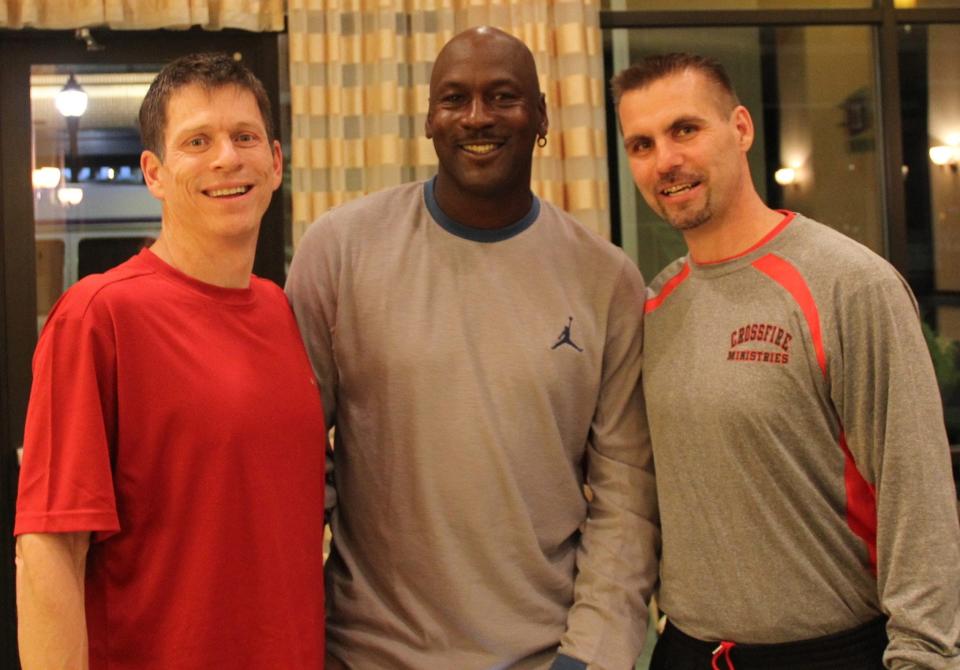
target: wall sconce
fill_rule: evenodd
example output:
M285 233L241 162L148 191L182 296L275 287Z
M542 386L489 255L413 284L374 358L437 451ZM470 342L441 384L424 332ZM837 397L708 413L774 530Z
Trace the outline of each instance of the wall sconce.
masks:
M792 185L797 183L798 177L797 171L795 168L787 167L783 167L775 171L774 175L774 179L779 185L784 186Z
M83 200L84 193L81 187L61 187L57 192L57 197L61 205L67 207L77 205Z
M60 183L61 177L61 171L57 167L43 167L33 170L32 175L32 184L35 189L50 189L54 188Z
M955 173L958 169L958 161L960 161L960 147L953 145L939 145L930 147L929 152L930 159L934 164L942 167L947 165Z

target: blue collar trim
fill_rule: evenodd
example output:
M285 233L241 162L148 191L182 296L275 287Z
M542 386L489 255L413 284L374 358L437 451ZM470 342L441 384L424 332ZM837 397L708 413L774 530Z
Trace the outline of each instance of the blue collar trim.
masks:
M527 214L519 220L505 227L493 229L485 229L469 227L459 223L448 216L440 207L434 195L436 176L424 183L424 197L427 208L435 221L448 232L458 237L471 241L485 243L491 243L507 240L521 233L531 226L538 217L540 212L540 199L534 194L532 204Z

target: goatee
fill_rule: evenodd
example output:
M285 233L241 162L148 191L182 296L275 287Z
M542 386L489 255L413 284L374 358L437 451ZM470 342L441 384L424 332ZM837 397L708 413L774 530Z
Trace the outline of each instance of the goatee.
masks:
M682 232L695 229L705 224L710 220L712 213L708 208L704 208L697 212L686 214L680 213L672 217L668 215L664 214L666 220L674 229Z

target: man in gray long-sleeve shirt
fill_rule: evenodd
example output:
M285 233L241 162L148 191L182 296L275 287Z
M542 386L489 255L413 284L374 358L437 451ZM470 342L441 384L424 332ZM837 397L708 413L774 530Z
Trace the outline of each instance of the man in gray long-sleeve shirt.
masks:
M768 209L753 187L745 154L753 141L753 124L721 67L712 60L683 53L651 57L615 76L613 84L626 151L635 180L647 203L684 236L690 254L667 267L651 284L646 305L644 386L655 462L662 529L660 605L671 623L655 649L653 667L682 670L726 662L739 668L960 668L960 533L938 390L910 289L888 263L861 245L800 214Z
M291 267L287 288L323 393L324 409L336 431L334 455L337 504L331 516L334 543L327 565L327 668L369 670L625 670L633 666L644 637L647 600L655 582L658 539L655 489L640 390L644 285L637 267L621 251L530 192L533 147L546 142L547 116L532 54L520 41L496 29L481 27L459 34L442 49L433 68L426 128L440 159L436 178L379 192L325 213L304 235Z

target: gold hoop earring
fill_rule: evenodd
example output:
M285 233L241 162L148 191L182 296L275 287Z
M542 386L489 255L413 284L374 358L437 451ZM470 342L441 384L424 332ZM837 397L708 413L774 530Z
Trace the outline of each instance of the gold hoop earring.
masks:
M538 135L537 141L536 142L537 146L541 148L545 147L547 143L547 139L546 135Z

